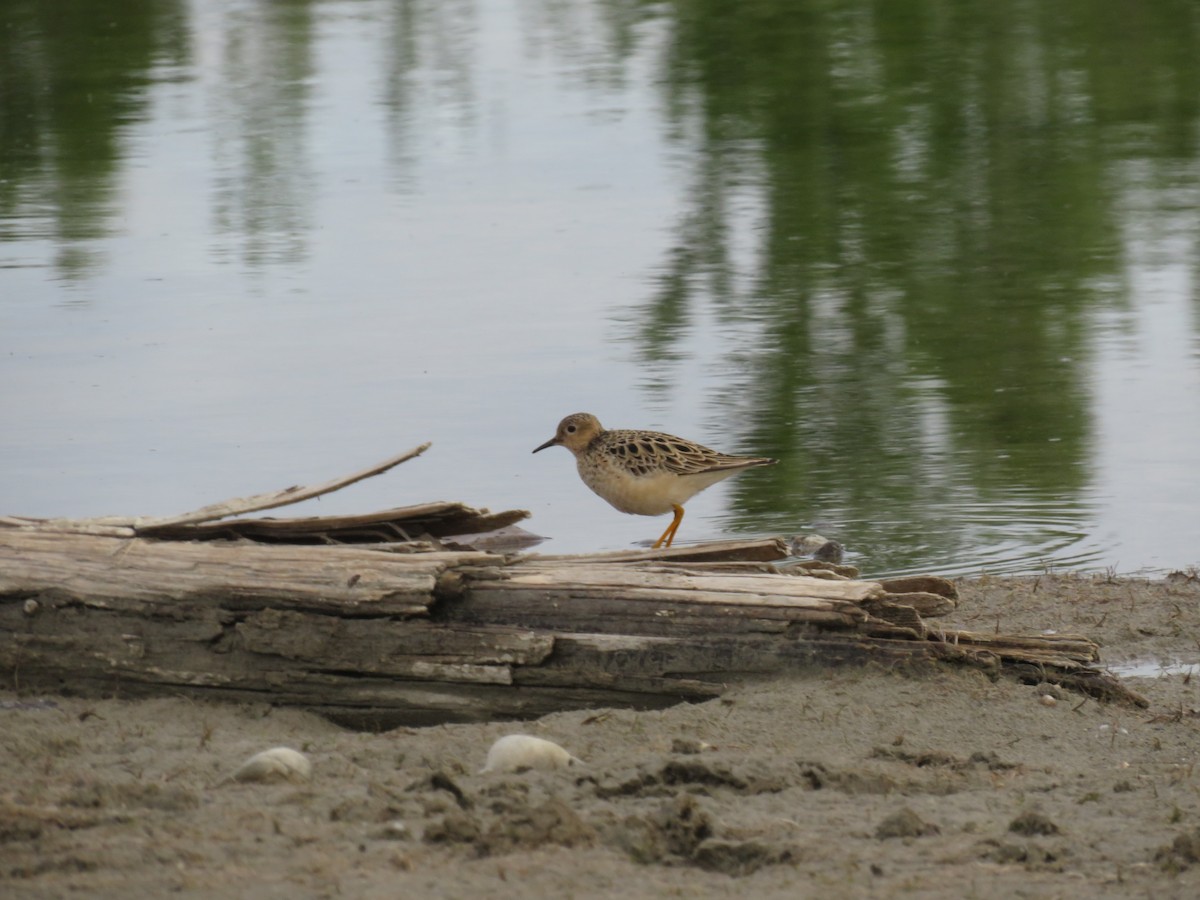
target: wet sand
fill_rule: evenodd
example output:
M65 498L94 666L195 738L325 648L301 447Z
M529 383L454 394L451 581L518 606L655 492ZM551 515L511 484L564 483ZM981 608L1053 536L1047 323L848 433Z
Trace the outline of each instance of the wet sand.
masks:
M435 897L522 896L917 897L1200 897L1200 676L1154 664L1200 662L1200 584L1193 573L1157 581L1072 575L960 581L961 606L947 623L978 631L1081 633L1100 642L1105 664L1150 663L1129 685L1149 700L1148 709L1102 703L1060 690L948 667L896 672L868 665L734 688L719 700L656 711L586 710L515 722L354 733L298 710L167 698L135 701L0 692L0 893L7 897ZM556 771L478 774L493 740L519 731L556 741L587 764ZM225 780L249 755L276 745L302 750L313 762L311 782L250 784Z

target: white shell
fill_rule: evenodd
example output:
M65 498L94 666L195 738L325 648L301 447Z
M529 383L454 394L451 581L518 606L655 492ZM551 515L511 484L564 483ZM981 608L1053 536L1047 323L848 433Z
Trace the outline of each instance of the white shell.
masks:
M311 775L311 763L304 754L286 747L276 747L253 755L236 770L231 776L233 780L245 782L262 782L286 780L295 782L308 781Z
M495 741L488 752L485 766L480 773L499 772L512 772L524 769L540 769L544 770L563 768L573 765L581 765L582 761L574 757L560 746L550 741L524 734L515 734L502 737Z

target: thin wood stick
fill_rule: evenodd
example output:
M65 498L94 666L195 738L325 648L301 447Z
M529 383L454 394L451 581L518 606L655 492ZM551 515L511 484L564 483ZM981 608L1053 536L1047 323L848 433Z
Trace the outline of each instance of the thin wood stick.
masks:
M358 472L337 478L322 484L306 487L297 485L271 492L240 498L235 498L209 505L187 513L163 517L140 517L133 520L132 525L138 534L148 534L159 528L215 521L229 516L261 511L299 502L332 492L359 481L382 473L421 454L432 445L429 441L397 456Z

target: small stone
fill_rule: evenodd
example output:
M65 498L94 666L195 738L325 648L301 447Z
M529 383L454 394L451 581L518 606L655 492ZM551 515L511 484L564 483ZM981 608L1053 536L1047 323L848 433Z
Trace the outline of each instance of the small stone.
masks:
M516 772L533 769L544 770L564 768L574 765L582 765L582 761L574 757L559 745L547 740L528 735L516 734L502 737L495 741L488 752L485 765L480 774L495 772Z
M308 781L311 775L311 763L304 754L286 747L276 747L256 754L243 763L231 776L233 780L241 782L267 782L284 781L301 782Z
M930 836L940 834L940 829L937 825L923 821L918 815L909 808L905 807L887 818L878 826L875 836L879 841L893 838L918 837Z

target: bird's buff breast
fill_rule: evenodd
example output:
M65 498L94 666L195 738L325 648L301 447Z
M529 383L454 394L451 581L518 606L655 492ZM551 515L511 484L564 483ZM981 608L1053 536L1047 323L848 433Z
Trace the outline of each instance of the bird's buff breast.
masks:
M706 484L695 484L692 479L685 479L668 472L656 472L643 475L635 475L614 466L599 467L580 464L578 468L581 478L590 489L620 511L631 514L653 516L671 512L674 504L682 504Z

